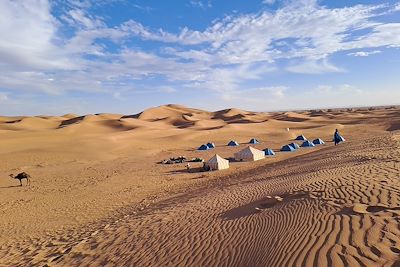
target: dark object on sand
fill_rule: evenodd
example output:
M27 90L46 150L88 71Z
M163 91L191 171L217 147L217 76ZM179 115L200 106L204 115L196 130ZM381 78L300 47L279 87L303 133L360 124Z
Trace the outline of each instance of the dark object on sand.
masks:
M17 179L20 181L20 186L22 186L22 180L25 179L27 180L27 185L30 185L30 180L31 176L28 174L24 172L20 173L18 175L14 176L14 174L12 174L8 175L12 178Z
M203 162L205 161L201 158L196 157L198 158L193 158L188 162Z
M163 160L159 163L164 164L177 164L187 162L201 162L205 161L201 158L193 158L190 160L189 160L184 156L181 156L177 157L171 157L171 158L167 160Z

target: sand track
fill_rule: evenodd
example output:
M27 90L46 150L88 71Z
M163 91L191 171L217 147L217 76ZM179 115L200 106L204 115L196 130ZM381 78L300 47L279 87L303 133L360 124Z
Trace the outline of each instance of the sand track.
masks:
M251 170L238 177L232 176L186 194L162 201L143 213L127 213L120 218L93 225L84 231L50 235L47 241L33 240L1 247L2 264L11 265L17 259L25 265L40 264L55 264L59 266L119 265L140 266L394 266L400 262L400 185L399 181L400 151L397 135L387 135L365 139L335 147L331 146L316 152ZM365 208L365 212L359 212L360 205ZM378 139L380 146L374 146Z

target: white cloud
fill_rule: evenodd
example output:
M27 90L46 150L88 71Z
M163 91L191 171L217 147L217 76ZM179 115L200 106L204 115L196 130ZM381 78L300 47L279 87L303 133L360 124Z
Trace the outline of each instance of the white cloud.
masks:
M282 101L286 97L285 92L289 89L285 86L276 86L274 87L268 87L252 88L244 90L234 90L225 92L220 95L221 98L224 103L229 106L240 106L245 107L251 109L260 109L260 107L264 107L264 111L266 106L276 105L278 101Z
M359 51L351 53L346 54L350 56L363 57L368 57L370 55L382 53L383 52L379 50L376 50L372 51Z
M160 87L159 91L163 93L174 93L178 91L175 89L175 88L167 86L163 86L161 87Z
M88 14L82 9L73 9L69 11L68 11L66 15L62 16L61 18L71 25L77 27L84 29L92 29L105 27L105 25L103 21L99 18L94 17Z
M1 92L0 93L0 102L3 102L9 100L8 95L7 93Z
M396 89L375 90L367 89L362 90L356 86L348 84L340 84L336 85L321 85L307 91L299 93L293 92L292 93L290 98L285 98L280 107L282 109L308 109L332 107L347 107L364 106L396 104L396 99L400 99L400 91Z
M116 91L118 92L113 92L113 94L112 95L114 99L122 100L120 99L122 99L121 94L121 92Z
M288 67L287 70L291 72L297 73L310 74L317 74L331 72L342 72L343 70L335 66L330 63L325 59L322 59L318 60L308 60L299 64L293 65Z
M200 0L191 0L190 3L190 5L203 9L211 8L212 6L212 4L210 0L206 1Z
M347 95L352 95L351 99L354 100L354 95L357 95L365 93L364 92L356 86L348 84L341 84L336 86L328 85L320 85L318 86L314 89L307 93L314 95L320 95L330 97L334 96Z
M271 5L275 3L277 1L275 0L263 0L262 3L269 5Z
M2 0L0 4L0 33L2 37L0 43L0 87L12 90L42 91L55 94L68 90L93 91L113 91L120 92L133 88L128 83L160 76L168 83L178 82L185 88L197 88L213 90L221 94L238 91L245 81L263 79L266 74L279 68L292 72L312 74L343 71L340 67L332 64L328 59L334 54L340 51L344 51L391 47L400 47L400 23L376 22L377 16L389 11L385 5L358 5L351 7L330 9L319 5L314 0L289 1L276 11L263 11L252 14L234 14L212 22L210 26L202 31L183 28L179 33L173 33L160 29L152 29L132 19L114 27L107 26L105 19L90 14L87 7L107 3L114 0L94 1L83 1L69 0L69 7L60 18L53 17L51 10L52 6L46 0L30 0L22 1ZM145 51L145 46L141 48L129 46L128 42L138 38L145 42L149 40L158 42L159 50ZM61 29L67 25L75 31L69 36L62 35ZM198 4L209 7L210 1L191 1ZM115 46L113 50L109 50L106 43L111 43ZM284 64L277 64L282 59Z

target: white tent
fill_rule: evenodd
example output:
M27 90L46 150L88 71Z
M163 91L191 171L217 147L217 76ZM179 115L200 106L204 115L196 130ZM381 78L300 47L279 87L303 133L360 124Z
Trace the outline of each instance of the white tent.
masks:
M242 150L234 154L235 159L239 161L254 161L258 160L263 159L265 158L265 154L264 151L259 150L249 146Z
M217 170L228 169L229 167L229 161L223 158L216 154L210 159L206 162L206 166L208 167L212 170Z

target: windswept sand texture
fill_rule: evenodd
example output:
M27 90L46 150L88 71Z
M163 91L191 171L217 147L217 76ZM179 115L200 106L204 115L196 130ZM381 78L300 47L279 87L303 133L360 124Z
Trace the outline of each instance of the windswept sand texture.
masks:
M257 113L233 109L210 112L173 105L169 105L147 110L136 115L102 114L79 116L71 113L57 118L48 116L0 118L0 266L174 266L400 266L400 108L325 110L294 112ZM184 164L168 165L156 164L161 160L174 156L201 157L207 159L216 153L227 158L245 147L252 136L263 142L253 146L259 149L272 148L277 152L282 145L289 143L300 133L311 140L319 137L326 141L326 145L302 149L293 153L279 153L274 157L255 162L230 164L231 169L218 172L186 172ZM30 187L18 187L19 182L7 176L23 171L33 176ZM338 128L348 142L335 146L331 142L333 130ZM194 151L199 146L210 141L218 146L212 151ZM231 138L242 144L238 147L225 147ZM193 167L200 167L201 163L194 163Z

